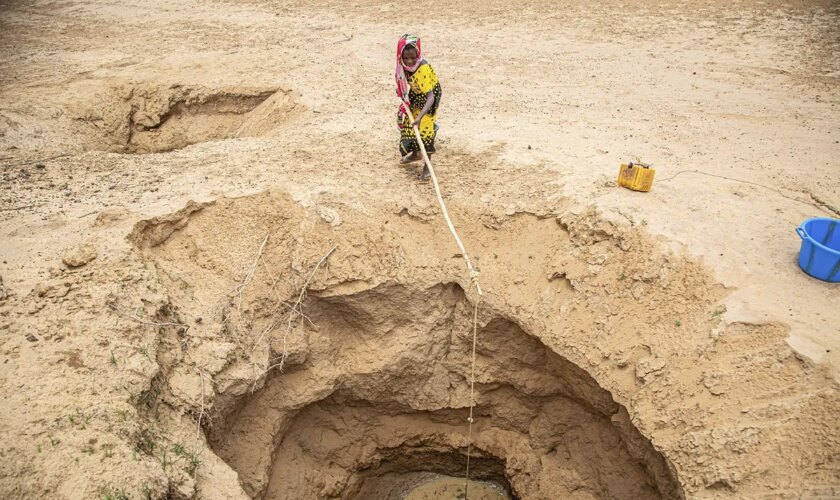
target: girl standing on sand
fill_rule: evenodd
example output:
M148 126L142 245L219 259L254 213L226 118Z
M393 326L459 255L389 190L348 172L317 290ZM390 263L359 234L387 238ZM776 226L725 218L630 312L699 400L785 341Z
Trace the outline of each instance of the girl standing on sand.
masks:
M436 116L442 94L442 90L435 72L426 60L422 59L420 39L416 36L407 34L400 38L397 47L397 58L395 76L397 84L397 94L411 109L414 120L411 124L401 104L398 116L398 126L401 130L401 137L399 147L402 158L401 163L409 163L423 159L412 128L417 125L424 146L429 155L435 152L434 142L437 129ZM420 180L426 180L431 175L425 165Z

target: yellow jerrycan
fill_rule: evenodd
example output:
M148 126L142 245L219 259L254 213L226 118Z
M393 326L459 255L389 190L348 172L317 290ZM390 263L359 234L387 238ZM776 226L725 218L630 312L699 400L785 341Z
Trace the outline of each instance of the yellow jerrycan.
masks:
M636 191L647 192L651 189L656 171L648 164L637 162L630 162L627 164L621 164L618 176L618 185Z

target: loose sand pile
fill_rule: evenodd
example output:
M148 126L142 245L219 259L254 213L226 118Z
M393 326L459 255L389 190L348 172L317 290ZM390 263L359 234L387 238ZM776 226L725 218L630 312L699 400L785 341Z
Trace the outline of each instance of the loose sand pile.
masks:
M796 225L808 216L827 215L840 198L837 126L840 10L832 4L597 4L435 2L428 19L408 25L398 4L189 2L113 5L95 2L5 4L0 13L0 236L0 337L2 344L0 427L0 490L4 498L399 498L416 486L458 494L445 477L463 477L467 444L470 351L475 295L429 185L416 182L414 170L397 167L390 67L395 36L417 30L444 86L440 150L434 159L453 218L478 267L486 294L479 306L472 477L516 498L823 498L840 496L840 403L835 366L840 352L840 287L812 280L795 268ZM651 194L619 190L612 181L619 162L638 154L660 168ZM773 189L692 172L696 170L784 189Z

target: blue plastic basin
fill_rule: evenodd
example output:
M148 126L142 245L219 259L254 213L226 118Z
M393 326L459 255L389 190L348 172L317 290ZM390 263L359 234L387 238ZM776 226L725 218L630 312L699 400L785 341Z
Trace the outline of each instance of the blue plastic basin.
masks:
M812 218L803 222L796 230L802 241L798 261L800 268L806 273L818 279L830 282L840 282L840 220L829 218Z

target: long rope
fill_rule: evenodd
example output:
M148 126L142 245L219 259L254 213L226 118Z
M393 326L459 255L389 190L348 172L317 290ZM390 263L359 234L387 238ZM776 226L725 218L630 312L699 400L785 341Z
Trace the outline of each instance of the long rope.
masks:
M472 437L472 427L474 420L473 415L475 403L474 393L477 328L478 307L483 295L478 279L479 272L474 268L463 244L450 218L447 208L443 199L437 177L426 150L417 126L412 125L415 137L426 166L430 173L441 210L448 227L460 250L468 270L471 282L476 288L478 295L474 305L470 383L470 402L468 422L468 438L465 483L465 493L464 500L468 499ZM403 100L402 105L411 123L415 121L409 106Z
M477 321L479 301L475 301L474 314L472 345L471 367L470 378L470 408L468 420L468 441L466 467L465 486L465 500L468 498L468 494L470 470L471 446L472 426L474 421L473 414L474 403L475 361L476 342L477 336Z
M693 173L751 185L763 188L774 192L787 199L801 203L814 206L838 216L840 216L840 210L817 197L809 191L805 191L814 201L807 201L787 195L780 190L760 183L711 173L694 169L696 170L682 170L669 177L657 182L668 182L680 175L686 173Z
M481 297L483 294L478 282L478 273L473 266L470 259L460 238L455 229L442 196L438 180L427 153L417 126L412 125L416 140L425 163L430 172L436 194L442 213L451 233L457 244L465 261L472 282ZM403 100L402 105L411 123L415 121L409 106Z

